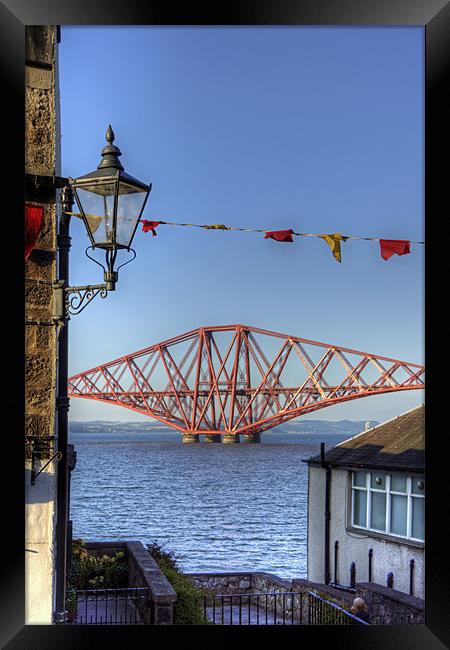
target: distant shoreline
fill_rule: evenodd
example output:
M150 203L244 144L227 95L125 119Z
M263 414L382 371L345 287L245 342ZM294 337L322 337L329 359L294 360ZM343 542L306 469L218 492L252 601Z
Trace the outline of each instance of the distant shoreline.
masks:
M304 435L326 435L347 434L350 436L362 432L366 426L366 422L369 422L371 428L378 425L379 421L361 421L342 420L338 421L320 420L305 420L302 422L277 426L265 433L286 434L291 434L300 433ZM169 426L152 422L124 422L119 421L115 422L94 420L95 421L77 421L69 422L69 431L73 433L141 433L145 434L172 431L178 433Z

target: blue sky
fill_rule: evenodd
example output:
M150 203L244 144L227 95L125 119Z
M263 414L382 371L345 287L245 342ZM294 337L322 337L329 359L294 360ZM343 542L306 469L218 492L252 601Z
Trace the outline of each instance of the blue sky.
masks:
M154 186L143 215L146 219L202 223L224 223L233 227L276 229L424 241L424 30L420 27L137 27L62 26L60 61L62 175L77 177L97 168L108 123L114 128L125 171ZM72 317L70 328L70 375L203 325L243 323L417 363L424 363L424 246L411 244L411 255L382 260L377 242L351 241L342 244L342 264L336 262L323 239L295 237L294 244L276 243L256 233L218 232L161 225L155 238L138 230L133 244L138 258L120 271L117 290L105 300L98 298L80 315ZM321 419L387 419L424 401L422 390L358 400L306 416ZM83 255L89 243L81 221L72 218L71 285L102 283L102 271ZM129 410L73 398L70 419L146 420Z

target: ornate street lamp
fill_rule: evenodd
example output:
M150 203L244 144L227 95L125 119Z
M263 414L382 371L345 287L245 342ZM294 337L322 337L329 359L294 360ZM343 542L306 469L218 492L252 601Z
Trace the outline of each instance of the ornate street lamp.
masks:
M102 158L96 170L74 180L69 177L69 183L83 219L91 245L87 250L98 248L106 250L106 268L104 267L104 275L107 291L114 290L119 274L113 269L118 251L123 248L129 251L150 191L152 185L147 185L126 173L119 159L122 154L119 148L113 144L115 137L110 125L106 134L107 145L101 152Z
M136 254L131 247L136 230L152 187L138 180L125 172L119 158L122 154L119 148L113 144L115 136L110 125L106 134L107 144L101 152L102 158L96 170L78 178L58 179L57 186L62 187L61 202L62 210L58 240L58 246L60 253L60 277L55 285L54 318L62 324L72 315L80 313L92 299L99 295L104 299L109 291L114 291L118 278L118 270L133 260ZM68 251L70 247L69 227L72 214L82 218L91 244L86 250L86 255L104 269L104 284L73 287L68 287ZM117 254L121 249L133 253L133 257L115 269ZM105 251L105 266L89 254L88 250L100 249ZM79 209L79 213L72 212L74 197Z
M98 293L104 299L110 291L114 291L118 278L118 268L114 268L118 252L123 249L135 255L124 264L133 260L137 253L130 247L152 186L147 185L127 174L119 160L121 153L118 147L114 145L114 134L110 125L106 134L107 144L101 152L102 159L95 171L76 179L42 177L27 178L28 186L62 188L60 199L61 211L58 236L58 278L54 284L54 321L58 326L58 369L56 407L57 411L57 436L58 442L56 540L56 595L54 623L65 623L68 619L65 605L67 558L71 541L68 537L69 500L68 491L68 413L70 402L68 395L68 323L71 315L80 313ZM104 269L104 284L73 287L69 286L70 219L72 215L80 216L84 222L91 244L86 250L86 255ZM88 254L88 250L102 249L106 256L106 267ZM79 214L72 212L74 196L79 209Z

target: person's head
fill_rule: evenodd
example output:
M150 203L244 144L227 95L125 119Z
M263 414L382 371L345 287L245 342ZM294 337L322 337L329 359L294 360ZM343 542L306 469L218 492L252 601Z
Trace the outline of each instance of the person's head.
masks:
M352 606L351 609L354 612L360 612L362 611L367 612L368 610L367 604L365 602L362 598L358 597L359 598L355 598Z

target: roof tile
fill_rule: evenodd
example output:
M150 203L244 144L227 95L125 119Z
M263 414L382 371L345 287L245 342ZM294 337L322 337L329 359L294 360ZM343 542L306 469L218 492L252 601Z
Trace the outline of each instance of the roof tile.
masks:
M325 461L331 465L360 466L405 470L412 469L423 472L424 464L424 417L425 409L422 405L374 428L343 441L325 453ZM308 462L314 464L320 463L320 456L313 456Z

